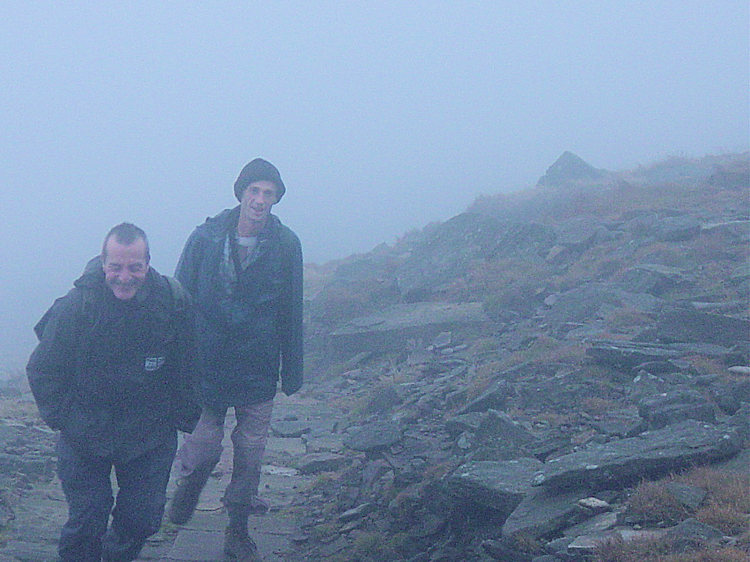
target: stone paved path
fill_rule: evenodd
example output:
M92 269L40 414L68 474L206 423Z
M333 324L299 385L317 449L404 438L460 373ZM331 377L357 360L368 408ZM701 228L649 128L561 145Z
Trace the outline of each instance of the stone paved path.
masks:
M250 529L264 561L279 561L290 562L304 559L304 549L295 546L295 541L302 541L293 517L285 512L299 489L316 477L303 475L292 467L295 461L307 452L336 451L341 447L340 439L330 431L336 422L335 412L313 400L295 396L290 398L279 396L276 400L272 425L284 426L286 437L269 436L261 479L261 495L271 503L271 510L263 516L250 518ZM174 526L165 520L159 532L147 542L138 561L207 562L225 560L222 551L224 531L228 518L219 499L231 475L231 442L226 431L224 453L202 495L195 515L186 526ZM60 528L65 521L67 507L57 478L46 484L36 485L25 491L15 506L15 518L4 532L4 545L0 547L0 562L44 562L56 560L56 547ZM172 495L175 485L173 476L168 487L168 498ZM233 427L234 422L231 412L227 417L227 427ZM295 423L304 433L298 437L293 430Z

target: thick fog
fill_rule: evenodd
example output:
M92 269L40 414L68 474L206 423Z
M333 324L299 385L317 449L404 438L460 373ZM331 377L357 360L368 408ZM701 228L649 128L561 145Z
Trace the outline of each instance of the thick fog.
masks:
M54 298L65 293L112 224L131 220L150 235L154 267L171 274L186 236L206 217L235 204L231 186L243 164L259 155L278 165L288 190L275 212L302 238L306 261L322 262L365 251L433 221L444 220L464 210L478 194L521 189L534 183L563 151L571 150L598 168L624 169L672 155L695 156L748 149L748 5L746 1L548 2L208 2L4 2L0 8L0 122L2 238L0 269L0 372L22 369L35 341L30 329Z

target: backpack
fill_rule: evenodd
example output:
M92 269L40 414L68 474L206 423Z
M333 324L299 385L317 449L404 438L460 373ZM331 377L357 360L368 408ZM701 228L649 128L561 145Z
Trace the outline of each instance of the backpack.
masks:
M171 302L168 308L168 313L176 315L184 312L189 308L191 300L189 293L176 278L170 276L162 275L166 280L169 286L171 295ZM83 317L89 324L93 325L96 321L95 309L96 303L96 298L95 291L89 288L81 288L81 313ZM38 339L41 340L44 330L50 319L51 315L57 304L62 299L57 299L50 309L48 309L33 329Z

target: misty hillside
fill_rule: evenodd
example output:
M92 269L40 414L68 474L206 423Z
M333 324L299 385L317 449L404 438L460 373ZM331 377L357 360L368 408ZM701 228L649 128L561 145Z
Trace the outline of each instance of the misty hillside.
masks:
M408 233L365 254L305 268L305 386L291 398L278 397L271 428L274 440L264 459L263 493L275 500L268 519L259 518L257 537L269 560L449 562L478 561L537 562L740 562L750 555L750 153L671 159L626 171L606 171L567 151L543 171L536 186L516 193L481 196L462 214ZM0 389L7 422L0 425L8 494L0 496L0 530L11 539L0 542L0 554L19 552L18 560L36 559L27 553L53 548L55 538L29 537L22 527L25 520L49 522L47 493L39 483L52 480L53 439L31 408L28 387ZM193 528L164 525L149 560L194 560L174 555L183 539L205 546ZM208 502L200 537L218 537L225 516ZM209 488L220 489L232 462L213 473ZM295 525L282 542L275 527Z
M310 540L303 550L313 560L656 560L655 553L693 552L703 560L742 560L750 548L746 521L750 513L748 436L750 432L750 154L746 153L692 159L678 158L619 172L599 169L567 151L542 174L537 185L520 193L480 196L465 213L405 234L394 244L306 270L308 396L343 412L336 424L342 440L322 478L297 504ZM697 492L704 499L690 504L677 490Z
M491 313L504 302L515 301L507 309L512 312L521 305L529 310L549 295L585 280L627 282L628 273L636 264L645 262L678 268L685 274L709 261L713 270L692 277L690 289L681 283L664 296L685 297L699 293L732 301L747 297L747 279L743 279L741 263L747 252L746 235L750 209L748 194L748 153L691 159L676 157L654 164L616 173L595 168L567 151L541 177L536 187L517 192L479 197L462 215L406 233L393 246L382 244L370 252L321 265L309 264L305 272L309 323L313 334L349 319L391 304L418 301L482 301ZM739 236L735 243L712 255L722 241L710 224L729 223Z

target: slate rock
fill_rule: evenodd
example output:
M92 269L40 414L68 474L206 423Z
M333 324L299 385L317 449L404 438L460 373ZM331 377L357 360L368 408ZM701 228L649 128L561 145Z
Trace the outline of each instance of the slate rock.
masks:
M322 453L313 453L307 454L300 458L296 464L297 468L301 474L312 474L321 472L336 471L344 465L348 459L344 456L332 453L320 452Z
M630 369L642 363L652 361L664 361L681 357L682 353L678 350L654 344L629 341L597 340L586 351L595 361L618 368Z
M477 437L481 439L492 438L517 445L521 445L533 442L536 438L519 423L511 418L508 414L491 409L482 417L479 427L476 432Z
M653 234L658 241L675 242L691 240L699 235L701 230L701 224L697 219L687 216L679 216L677 217L666 217L659 221L652 230L651 234Z
M537 181L537 186L552 187L567 187L585 185L596 182L601 182L613 176L611 172L593 167L575 154L569 151L564 151L552 165L548 167L544 175Z
M625 290L613 283L606 283L592 282L586 283L558 295L553 304L544 316L548 322L559 324L574 322L590 322L597 314L599 310L606 306L620 308L625 308L644 313L655 313L664 301L648 293L635 293Z
M634 437L592 446L586 449L548 460L534 478L534 484L555 488L622 488L643 478L655 478L690 466L708 463L733 456L740 450L741 440L737 428L714 426L693 420L689 420L664 429L646 432Z
M582 557L594 554L600 545L609 541L624 541L625 543L636 541L656 540L661 538L665 535L666 531L662 530L635 530L627 528L616 528L608 531L596 532L585 535L579 535L568 544L567 552L574 556L574 560L580 560Z
M489 409L502 410L506 406L508 399L514 395L514 390L512 385L504 379L500 379L492 384L489 388L478 397L465 406L460 413L465 414L472 412L484 412Z
M494 539L488 539L481 542L482 549L494 559L497 560L511 560L515 562L532 562L534 557L530 554L522 552L506 541Z
M429 341L438 334L447 330L456 331L462 329L481 331L487 328L490 322L483 309L482 303L414 302L394 305L369 315L352 319L329 334L328 343L330 352L335 355L339 355L344 351L351 353L366 351L405 350L409 340Z
M617 525L619 515L615 512L601 513L579 523L567 528L563 531L565 536L574 537L607 531L611 529Z
M643 398L638 405L639 415L646 421L649 429L660 429L669 425L689 419L694 419L711 423L715 421L714 407L697 391L687 388L681 388L662 393L655 396Z
M482 413L475 411L455 416L447 420L445 425L447 430L454 438L464 432L468 432L475 433L479 428L484 416Z
M623 288L635 293L647 293L656 296L661 296L665 293L677 287L684 286L689 282L687 278L680 269L657 264L640 264L628 270L627 270L618 278L618 282Z
M644 422L638 412L637 406L608 411L603 414L602 418L592 423L597 430L607 435L617 437L632 437L640 433L646 429Z
M699 487L679 482L668 482L665 487L669 494L676 499L678 503L692 511L697 510L702 504L707 495L707 491Z
M381 414L389 412L395 407L403 402L395 386L388 385L374 389L370 398L365 407L366 413L376 413Z
M579 490L561 492L544 488L536 488L528 493L508 517L502 527L502 537L510 537L520 535L536 538L552 535L559 530L579 522L589 516L585 510L579 506L577 502L588 494Z
M742 450L735 456L729 459L714 464L712 468L738 474L744 477L750 478L750 448L746 448Z
M298 438L305 434L310 432L311 428L309 422L295 421L281 421L272 421L271 428L272 433L275 437L286 438Z
M555 231L557 235L556 244L568 247L572 247L585 248L593 244L596 240L606 238L606 230L600 218L589 216L577 217L563 221L555 225Z
M652 396L659 393L667 392L673 386L662 378L643 371L637 375L627 389L628 398L633 402L637 402L646 397Z
M375 510L377 506L375 504L367 502L359 505L342 513L338 516L338 520L343 523L345 523L362 518Z
M736 428L742 438L746 440L750 438L750 402L744 402L737 410L727 421L726 423Z
M743 402L750 402L750 379L724 382L720 380L716 380L710 385L709 390L712 398L723 412L729 415L735 414L740 408Z
M444 480L444 488L447 493L457 499L480 505L498 511L510 513L521 501L526 493L532 489L532 480L534 473L542 467L542 463L536 459L530 458L521 458L507 461L478 461L466 463L458 468Z
M656 326L657 335L664 342L694 342L714 344L722 346L730 347L741 341L746 342L750 339L750 321L745 319L687 309L670 309L664 311L659 315Z
M676 212L648 212L634 218L624 224L623 228L637 238L649 238L660 241L673 242L685 241L697 237L701 230L701 223L695 218Z
M384 450L397 443L401 439L402 433L400 427L397 423L387 422L377 422L357 427L345 436L343 442L345 446L358 451L369 452L378 452Z
M698 548L719 541L723 535L719 530L709 525L700 522L693 518L689 518L681 522L677 525L667 530L666 537L678 552L684 552L688 550Z

